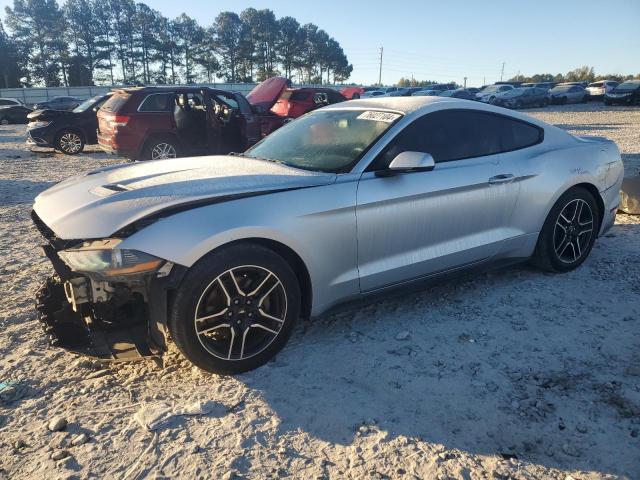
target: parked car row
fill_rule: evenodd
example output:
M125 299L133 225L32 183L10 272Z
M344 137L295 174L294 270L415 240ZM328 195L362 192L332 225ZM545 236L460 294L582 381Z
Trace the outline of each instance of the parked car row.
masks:
M499 82L479 88L459 88L454 84L436 84L423 87L379 87L347 87L342 90L343 95L349 99L373 97L416 96L445 96L479 101L511 108L521 108L529 106L542 107L549 104L557 104L580 103L595 99L603 99L607 105L616 104L637 104L638 100L637 87L638 80L633 80L621 83L610 79L591 83L583 82L565 82L561 83L549 82L526 83L518 82Z
M71 97L59 97L35 105L40 109L32 110L16 99L0 99L0 124L28 122L27 141L28 146L53 148L67 154L78 154L89 144L99 144L102 150L132 159L158 159L192 155L242 152L287 122L320 107L344 101L350 98L389 96L439 96L479 101L509 108L541 107L551 104L580 103L601 95L606 105L619 104L640 105L640 79L619 83L607 80L592 83L585 88L582 82L569 82L556 85L549 82L534 83L500 82L480 88L458 88L452 83L406 88L351 87L340 92L330 88L291 88L290 82L282 77L274 77L259 84L247 95L204 87L136 87L120 89L82 101Z
M28 112L27 145L54 148L67 154L76 154L82 151L85 145L98 143L103 150L131 159L154 159L173 158L186 155L225 154L232 152L242 152L291 119L296 118L317 108L347 100L342 94L331 88L291 88L290 81L282 77L275 77L258 84L245 98L242 94L205 87L136 87L119 89L104 95L94 97L69 110L47 108Z

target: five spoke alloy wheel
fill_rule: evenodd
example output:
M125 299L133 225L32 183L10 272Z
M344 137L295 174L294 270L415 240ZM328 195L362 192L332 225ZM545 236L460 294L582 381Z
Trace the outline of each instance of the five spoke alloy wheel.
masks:
M571 264L577 262L587 251L593 234L594 224L594 217L593 212L589 204L584 199L576 198L567 203L560 213L557 219L554 230L554 249L557 256L560 261L567 264Z
M175 344L184 356L201 369L218 374L236 374L254 369L272 360L288 341L302 310L302 284L290 261L266 246L247 241L240 242L213 250L192 265L182 279L174 295L168 320L168 327Z
M199 342L212 356L229 361L245 360L258 354L267 348L279 334L285 321L287 310L287 298L283 285L277 275L263 267L252 265L245 265L232 268L217 276L203 291L196 305L194 321Z
M598 204L593 193L581 186L576 186L564 193L556 202L550 211L539 235L535 251L532 257L532 262L542 269L553 272L567 272L576 268L583 263L588 256L594 244L600 228L601 216Z

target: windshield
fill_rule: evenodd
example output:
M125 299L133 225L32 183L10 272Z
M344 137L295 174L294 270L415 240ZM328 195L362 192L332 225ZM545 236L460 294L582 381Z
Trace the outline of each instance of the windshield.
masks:
M550 92L554 93L561 92L565 92L569 90L574 86L572 85L566 85L562 86L557 86L551 89Z
M331 110L325 111L319 110L304 116L278 129L248 151L244 155L251 158L266 159L301 169L337 173L349 171L372 144L400 118L401 114L388 112L353 110Z
M491 85L489 86L488 86L481 91L484 93L495 93L501 91L501 87L505 87L502 85Z
M83 102L73 110L73 112L78 113L84 112L90 108L98 101L103 97L102 95L98 95L96 96L91 98Z
M519 96L523 94L525 90L524 88L516 88L507 91L502 94L506 98Z
M627 91L632 91L640 87L640 81L636 81L634 82L625 82L617 86L615 89L616 92Z

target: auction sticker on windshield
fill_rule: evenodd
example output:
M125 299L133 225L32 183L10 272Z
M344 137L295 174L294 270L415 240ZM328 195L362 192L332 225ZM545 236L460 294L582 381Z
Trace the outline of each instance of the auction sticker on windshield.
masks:
M388 123L392 123L402 115L394 113L377 111L365 111L357 117L359 119L375 121L379 121Z

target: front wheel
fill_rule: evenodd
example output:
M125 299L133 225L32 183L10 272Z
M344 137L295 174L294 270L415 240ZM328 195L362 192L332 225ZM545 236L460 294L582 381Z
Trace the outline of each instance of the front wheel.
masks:
M579 187L575 187L566 192L560 197L551 210L542 228L532 261L536 265L543 269L554 272L566 272L574 269L583 263L588 256L594 244L598 234L600 225L600 217L598 207L592 194L586 189Z
M217 374L237 374L259 367L274 357L285 345L300 314L301 295L297 277L287 262L272 250L259 245L246 243L227 247L210 253L194 265L186 275L176 293L168 325L173 339L184 356L201 369Z
M55 148L65 154L70 155L74 155L79 153L83 151L84 145L84 141L81 135L75 131L67 130L63 130L58 136L55 144Z

